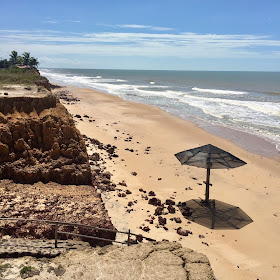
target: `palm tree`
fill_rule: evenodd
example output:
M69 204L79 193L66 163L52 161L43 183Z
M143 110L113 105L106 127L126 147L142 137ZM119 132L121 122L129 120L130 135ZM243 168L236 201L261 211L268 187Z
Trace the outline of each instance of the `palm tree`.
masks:
M37 59L33 57L30 57L29 62L29 64L27 64L31 67L35 67L38 66L39 63Z
M16 65L17 64L18 54L16 51L12 51L10 55L10 61L12 65Z
M23 60L23 65L25 66L29 65L30 55L30 53L29 52L25 52L22 54Z
M25 66L24 62L24 58L22 56L18 56L17 59L17 65L23 66L24 64Z

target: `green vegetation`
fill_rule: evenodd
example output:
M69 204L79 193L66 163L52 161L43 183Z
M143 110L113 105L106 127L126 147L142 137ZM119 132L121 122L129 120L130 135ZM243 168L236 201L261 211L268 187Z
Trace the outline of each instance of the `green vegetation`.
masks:
M39 83L47 82L47 78L40 76L36 69L25 69L17 68L13 67L15 68L4 69L0 69L0 85L13 84L33 85Z
M4 273L7 269L11 267L12 266L8 263L4 263L6 264L1 264L0 267L0 273L1 277L3 272Z
M39 63L37 59L33 57L31 57L29 52L24 52L20 57L17 52L18 51L12 51L10 55L10 59L9 60L5 59L0 60L0 68L9 68L13 67L22 66L33 68L37 67Z
M20 270L20 274L21 278L25 278L23 279L31 277L35 275L39 275L40 273L40 271L35 268L31 266L25 266Z
M28 272L32 271L32 269L35 269L33 267L29 266L24 266L20 271L20 275L22 276Z

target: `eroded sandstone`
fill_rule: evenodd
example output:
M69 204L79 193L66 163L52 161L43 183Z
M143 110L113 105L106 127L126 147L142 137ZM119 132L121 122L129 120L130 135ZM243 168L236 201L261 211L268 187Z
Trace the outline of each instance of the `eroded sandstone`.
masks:
M22 183L47 182L51 181L63 184L92 184L91 173L85 143L80 133L75 127L73 119L64 106L50 93L44 91L42 95L34 96L34 91L32 94L20 96L13 91L10 97L0 97L0 179L10 179Z

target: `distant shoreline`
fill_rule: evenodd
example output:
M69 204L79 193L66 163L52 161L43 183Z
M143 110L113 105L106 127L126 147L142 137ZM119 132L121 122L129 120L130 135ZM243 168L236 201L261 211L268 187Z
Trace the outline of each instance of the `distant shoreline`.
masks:
M224 139L232 142L242 148L250 152L258 155L263 156L277 160L280 158L280 151L276 149L276 145L259 136L235 129L227 127L221 125L217 125L201 120L188 118L186 119L182 118L171 113L175 117L177 117L185 121L188 121L201 128L207 132L216 136L220 137ZM83 88L89 90L95 91L106 95L114 96L114 95L100 91L95 90L91 88L85 87L81 87L74 85L65 84L54 82L50 82L56 85L63 87L72 87ZM138 104L143 104L136 102L132 102ZM124 100L121 96L120 99ZM160 110L165 111L160 108ZM144 104L150 106L150 105Z

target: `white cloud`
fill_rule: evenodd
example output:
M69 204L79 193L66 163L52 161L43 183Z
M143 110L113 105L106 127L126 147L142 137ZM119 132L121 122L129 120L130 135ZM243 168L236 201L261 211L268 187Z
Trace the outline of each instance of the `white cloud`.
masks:
M78 23L82 22L79 20L64 20L67 22Z
M10 30L0 30L1 53L8 52L14 49L22 51L30 51L33 55L40 56L65 55L73 54L77 57L81 55L130 56L161 57L198 58L242 58L279 57L280 40L274 40L270 37L251 34L246 35L242 34L209 34L185 33L161 33L113 32L87 33L66 33L57 31L45 30L30 31Z
M58 21L50 20L45 20L47 21L42 21L42 23L52 24L56 24L57 22Z
M138 29L146 29L156 31L170 31L175 29L167 27L162 27L147 25L129 24L121 24L123 25L117 24L113 25L105 24L98 24L100 25L109 27L114 28L121 28Z

